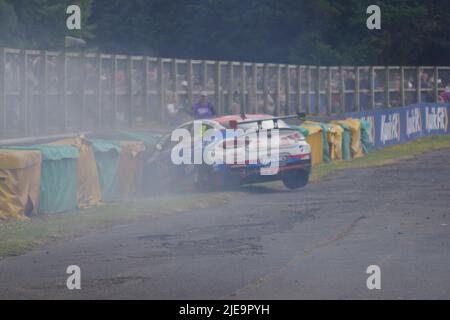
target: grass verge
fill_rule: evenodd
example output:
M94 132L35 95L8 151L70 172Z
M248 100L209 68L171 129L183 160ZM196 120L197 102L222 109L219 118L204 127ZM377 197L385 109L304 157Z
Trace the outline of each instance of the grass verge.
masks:
M346 161L339 161L321 164L315 167L314 167L311 179L313 181L317 181L326 176L335 172L346 169L358 168L362 168L392 164L402 160L406 160L412 158L416 155L440 149L450 148L450 136L432 136L423 138L403 144L372 151L363 157Z
M21 254L35 246L44 244L54 240L76 236L96 229L110 226L119 223L146 217L155 217L165 214L180 212L187 210L198 209L225 203L238 194L229 192L213 192L209 193L198 193L174 194L156 197L125 203L107 204L82 210L60 214L43 216L24 221L12 221L0 225L0 257ZM373 151L364 157L347 161L342 161L319 165L313 168L312 181L317 181L337 171L355 168L361 168L391 164L403 160L411 158L419 154L450 147L450 136L436 136L425 138L404 144ZM278 182L264 184L270 188L281 188L282 184Z
M156 217L167 214L208 207L225 203L231 198L232 194L228 193L216 192L218 193L205 193L175 194L148 198L131 202L106 204L81 210L57 214L41 216L24 221L11 221L0 225L0 258L2 257L21 254L35 246L44 244L54 240L76 236L97 229L114 225L122 222L131 221L146 217Z

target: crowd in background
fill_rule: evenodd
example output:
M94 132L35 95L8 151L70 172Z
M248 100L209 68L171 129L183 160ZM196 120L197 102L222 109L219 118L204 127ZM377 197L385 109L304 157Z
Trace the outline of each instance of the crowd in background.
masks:
M112 59L102 59L101 69L97 58L86 58L83 66L80 59L67 59L66 72L66 89L69 95L79 93L83 90L94 98L99 87L102 94L102 111L111 110L113 86L116 83L117 105L116 114L109 117L120 123L127 123L131 114L133 123L144 123L149 110L145 110L145 91L147 89L151 115L158 119L162 114L170 122L175 124L185 120L192 115L193 104L200 98L200 92L205 91L211 104L220 104L215 91L220 90L220 103L223 113L256 112L273 114L277 112L277 102L279 102L279 113L295 112L300 104L301 111L306 111L306 106L310 105L310 112L327 113L329 102L332 113L356 111L357 68L332 68L330 77L327 69L320 69L320 80L317 84L317 69L312 67L309 86L306 69L301 69L299 79L296 68L282 68L279 72L276 67L268 67L265 80L263 67L246 66L242 84L242 65L233 65L232 80L229 66L225 64L221 70L220 88L216 84L216 65L194 64L189 79L186 64L178 63L176 76L171 62L164 63L160 74L156 62L149 63L147 71L147 88L145 88L145 70L143 61L133 61L129 70L129 61L125 59L117 60L114 74ZM401 106L401 85L405 90L405 105L417 102L417 72L415 68L406 68L402 85L400 69L389 69L389 87L385 89L386 81L386 70L378 68L373 68L373 106L371 106L371 97L370 68L359 68L360 110L367 110L371 108L394 107ZM26 60L27 68L23 74L23 62L19 55L9 54L5 60L5 92L12 97L7 100L7 114L9 125L13 127L19 123L21 118L20 105L22 100L13 96L19 97L23 89L22 76L26 74L28 95L39 94L43 88L41 75L43 67L40 55L29 55ZM419 74L422 102L434 102L434 90L437 85L440 101L450 102L450 70L441 70L435 84L434 68L422 68ZM46 60L47 83L47 96L58 96L61 88L59 61L57 56L49 55ZM92 98L84 100L87 117L93 126L97 123L99 116L98 100ZM54 117L58 116L58 110L61 104L59 99L48 99L47 103L55 110ZM132 90L133 113L129 112L129 103L128 94L131 86ZM159 83L163 84L164 97L158 97ZM72 110L66 116L76 118L76 112ZM344 89L344 106L340 92L341 85ZM157 110L162 101L165 110ZM301 87L300 102L296 92ZM386 92L388 88L390 101L386 101ZM319 101L316 92L318 86L320 90ZM287 75L289 71L290 80L288 89ZM327 94L331 90L330 103ZM310 93L309 98L306 92L308 87ZM190 99L188 92L193 92ZM159 80L159 74L164 78ZM72 108L76 108L75 101Z

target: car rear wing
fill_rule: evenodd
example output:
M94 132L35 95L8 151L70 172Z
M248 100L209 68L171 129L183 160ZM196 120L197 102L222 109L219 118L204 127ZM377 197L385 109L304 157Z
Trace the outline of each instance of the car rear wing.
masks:
M280 116L278 117L265 118L250 120L246 120L242 121L232 120L229 123L230 127L233 128L237 128L238 125L244 124L257 123L258 125L258 130L262 130L262 123L265 121L273 121L274 123L274 129L278 129L278 120L297 119L302 120L300 121L305 121L306 115L305 113L298 113L295 115ZM245 114L242 114L242 118L245 119Z

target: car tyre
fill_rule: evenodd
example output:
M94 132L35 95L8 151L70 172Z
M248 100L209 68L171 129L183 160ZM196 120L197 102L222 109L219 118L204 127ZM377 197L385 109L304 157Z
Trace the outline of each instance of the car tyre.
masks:
M305 187L308 184L309 180L309 173L303 170L296 170L298 171L285 172L282 177L282 181L285 186L289 189L297 189Z

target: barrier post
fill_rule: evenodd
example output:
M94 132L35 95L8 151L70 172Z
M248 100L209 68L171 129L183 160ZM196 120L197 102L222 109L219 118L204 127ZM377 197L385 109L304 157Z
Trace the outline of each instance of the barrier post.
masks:
M6 128L6 119L5 92L5 50L4 48L0 48L0 135L2 138L5 134Z

